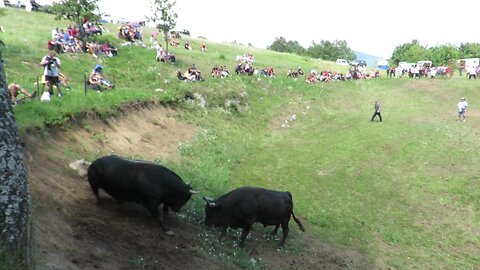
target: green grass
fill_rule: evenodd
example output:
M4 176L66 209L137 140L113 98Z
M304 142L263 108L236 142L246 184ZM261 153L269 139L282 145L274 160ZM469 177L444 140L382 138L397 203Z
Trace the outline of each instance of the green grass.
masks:
M46 104L30 101L15 108L17 121L23 133L31 127L41 128L52 124L61 125L86 113L96 113L101 116L114 114L124 102L156 100L182 108L176 117L199 126L201 130L195 140L181 147L182 162L163 161L181 176L193 181L194 188L211 197L216 197L238 186L249 185L289 191L293 194L296 214L312 224L319 241L361 250L380 268L407 269L476 269L480 263L480 186L478 130L480 126L476 102L480 100L479 81L456 77L436 80L382 79L363 81L325 83L309 85L298 79L285 78L286 70L300 65L307 72L313 68L329 70L344 68L329 62L235 45L213 43L193 38L187 38L195 50L188 52L180 48L172 48L179 62L173 66L154 62L154 51L138 47L121 47L119 58L103 59L106 74L115 77L117 88L114 92L98 94L91 91L84 97L82 77L98 61L87 55L61 55L64 71L70 76L73 88L64 98ZM4 52L8 80L29 86L41 72L38 63L46 51L46 40L52 28L67 24L63 21L53 21L51 16L35 13L26 15L23 11L7 9L4 26L8 31L0 37L9 46ZM278 75L276 79L236 76L221 80L207 77L212 65L227 65L233 73L235 55L252 52L257 60L255 67L274 66ZM178 67L183 70L193 62L203 71L206 81L199 83L178 82L174 73ZM464 123L456 122L456 103L461 96L466 96L470 104L469 113L471 117ZM196 222L203 218L203 201L197 196L186 205L185 210ZM205 109L182 100L185 93L200 93L208 101ZM369 123L376 99L382 102L384 123ZM282 123L293 113L298 117L287 128L281 128ZM225 99L239 99L239 106L225 107ZM241 256L236 264L248 268L248 256ZM206 43L208 50L204 56L198 49L200 43ZM21 16L29 20L15 20ZM156 92L160 88L166 92Z

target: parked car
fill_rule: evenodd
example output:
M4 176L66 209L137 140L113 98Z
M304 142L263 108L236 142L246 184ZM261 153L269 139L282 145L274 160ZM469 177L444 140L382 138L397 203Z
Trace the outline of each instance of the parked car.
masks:
M367 66L367 64L366 60L360 59L356 59L358 60L354 60L350 62L350 65L354 66L365 67Z
M336 64L343 65L349 65L348 61L344 59L337 59L336 62Z
M178 32L185 35L190 35L190 34L189 30L185 29L184 29L181 31Z

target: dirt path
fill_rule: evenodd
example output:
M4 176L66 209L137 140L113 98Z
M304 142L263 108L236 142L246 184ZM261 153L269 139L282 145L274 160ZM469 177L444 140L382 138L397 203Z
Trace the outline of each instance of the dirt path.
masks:
M128 203L120 204L108 198L102 205L98 206L85 177L81 177L68 167L69 162L96 154L101 155L113 153L124 156L140 156L145 159L168 158L176 157L178 144L193 139L198 128L177 121L171 116L174 112L159 105L152 104L127 107L121 116L103 121L95 118L83 120L77 124L65 130L52 131L48 134L28 134L24 136L26 158L29 169L33 207L33 216L35 232L37 269L199 269L238 269L232 264L213 259L222 255L230 247L220 244L213 245L201 237L205 234L205 228L201 225L189 223L180 219L174 213L168 218L175 231L175 237L165 236L155 222L141 206ZM270 269L346 269L365 265L364 258L358 252L341 250L322 244L309 233L301 234L292 231L290 242L301 247L303 251L298 253L279 250L257 233L253 234L248 251L254 262L260 261ZM202 251L213 249L214 256L204 257ZM372 267L360 267L368 270ZM107 198L107 194L100 194Z

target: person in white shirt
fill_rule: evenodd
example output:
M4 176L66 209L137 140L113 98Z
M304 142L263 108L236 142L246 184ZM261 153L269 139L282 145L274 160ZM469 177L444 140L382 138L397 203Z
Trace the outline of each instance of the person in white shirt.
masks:
M457 105L458 109L458 117L459 121L465 121L466 119L466 110L468 106L468 104L465 98L463 96L460 101L459 101Z
M469 67L467 70L467 72L470 80L473 76L474 79L476 79L476 75L477 71L475 67L471 66L473 67Z

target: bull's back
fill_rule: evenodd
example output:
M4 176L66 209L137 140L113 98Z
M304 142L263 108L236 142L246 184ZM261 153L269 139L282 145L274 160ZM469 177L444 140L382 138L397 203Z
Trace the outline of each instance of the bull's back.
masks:
M257 196L257 221L262 223L266 225L274 225L289 219L293 208L293 203L290 197L287 192L281 192L269 190L266 190Z
M120 157L112 155L113 156L108 156L102 157L92 162L88 170L88 176L89 182L93 190L103 189L107 193L114 198L121 201L138 201L141 196L139 193L139 184L138 180L142 173L140 168L137 162L124 159Z
M288 192L282 192L253 187L243 187L232 191L221 198L223 200L223 204L227 206L228 215L233 215L233 218L238 221L249 220L260 222L266 225L273 225L277 224L282 220L289 218L293 208L293 204Z

